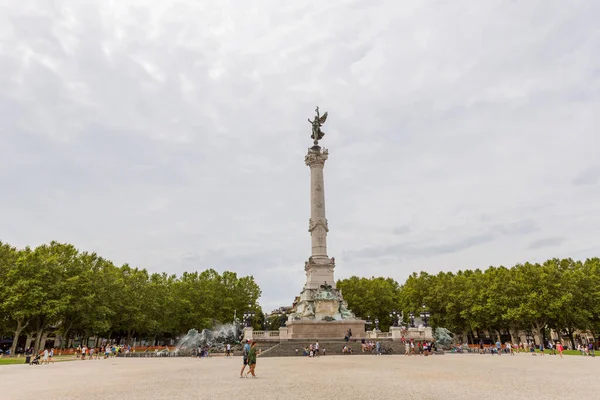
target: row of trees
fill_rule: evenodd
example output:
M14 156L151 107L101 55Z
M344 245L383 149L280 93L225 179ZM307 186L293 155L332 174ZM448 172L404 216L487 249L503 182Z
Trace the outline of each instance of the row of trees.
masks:
M18 249L0 241L0 336L14 337L11 349L14 355L18 338L27 335L34 338L34 350L38 349L49 333L54 332L65 338L74 337L98 337L130 340L134 337L155 339L173 337L192 328L200 329L209 328L219 322L232 322L235 312L254 311L261 315L257 302L262 292L251 276L239 277L233 272L218 273L211 269L201 272L185 273L180 276L154 273L150 274L144 269L133 268L128 265L118 266L94 253L80 252L73 245L54 242L34 248Z
M351 277L337 283L350 307L356 314L364 317L368 315L379 318L384 328L392 323L389 313L393 310L404 311L405 322L410 311L419 314L424 304L431 315L430 324L435 327L445 327L465 338L469 336L478 336L478 332L486 331L496 335L507 333L516 338L518 331L525 331L544 339L548 329L563 333L573 341L574 330L588 330L597 337L600 332L600 258L592 258L582 262L569 259L552 259L540 264L524 263L511 268L501 267L491 267L484 271L478 269L433 275L424 272L412 274L402 286L392 279Z

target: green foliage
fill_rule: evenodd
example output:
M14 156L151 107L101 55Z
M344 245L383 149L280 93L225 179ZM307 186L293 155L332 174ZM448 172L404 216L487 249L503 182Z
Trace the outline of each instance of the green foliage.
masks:
M58 332L64 337L80 336L85 338L94 336L130 339L135 336L155 339L174 336L194 328L199 330L211 327L215 324L233 321L235 311L241 314L251 308L258 312L257 302L262 292L252 276L238 277L236 273L230 272L219 273L211 269L201 272L185 273L181 276L162 274L149 274L146 270L124 265L119 267L93 253L80 252L72 245L54 242L32 249L28 248L19 250L0 241L0 334L15 337L25 334L35 334L37 339L34 344L37 348L44 333Z
M589 330L597 336L600 332L600 259L594 258L582 262L566 259L562 260L552 259L540 264L519 264L511 268L502 267L490 267L484 271L477 269L432 275L424 272L411 274L401 287L392 279L352 277L338 282L337 287L342 289L349 306L357 315L363 317L380 318L380 328L385 330L390 323L389 312L395 309L404 311L405 323L409 312L415 312L417 317L424 304L431 315L430 324L434 327L445 327L455 333L464 334L487 330L493 334L504 332L516 334L519 329L542 335L550 328L563 332L571 333L577 329Z
M370 318L373 322L377 317L380 321L380 329L385 330L392 324L392 320L389 315L390 311L400 310L400 286L396 281L390 278L359 278L355 276L347 279L337 281L337 288L342 290L343 296L347 302L350 309L358 316L364 318Z
M540 264L519 264L511 268L499 267L490 267L483 272L479 270L431 275L424 273L410 275L401 291L401 306L403 310L416 310L424 303L431 313L431 326L445 326L455 333L476 332L483 329L492 332L506 331L516 334L516 330L524 330L542 335L546 326L559 331L590 330L597 335L600 331L600 259L594 258L582 262L566 259L562 260L552 259Z

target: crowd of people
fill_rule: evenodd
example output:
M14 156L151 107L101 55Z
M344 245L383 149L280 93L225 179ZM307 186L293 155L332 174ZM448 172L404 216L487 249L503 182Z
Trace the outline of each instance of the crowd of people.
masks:
M89 347L85 345L80 345L76 348L75 355L78 359L85 360L99 359L101 358L106 359L111 358L123 353L127 354L131 352L131 346L127 345L123 345L111 344L106 343L96 347Z
M479 348L479 354L488 354L497 355L508 354L513 355L517 353L528 353L535 356L538 355L543 356L547 353L551 355L559 355L562 359L565 348L561 342L548 341L545 345L543 342L537 345L532 341L517 343L505 342L504 345L499 341L489 346L485 345L483 341L480 341L478 346ZM595 357L595 351L596 347L594 343L591 342L587 344L578 344L574 350L581 351L581 355ZM572 350L570 346L568 350Z
M415 342L412 338L408 341L404 341L405 347L405 356L416 355L423 355L427 356L432 354L436 349L435 342L431 341L421 341Z

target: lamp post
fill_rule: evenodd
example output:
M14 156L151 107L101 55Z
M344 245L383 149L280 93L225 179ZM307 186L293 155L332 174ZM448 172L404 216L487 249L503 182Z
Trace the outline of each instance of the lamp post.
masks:
M250 311L243 313L244 322L246 327L250 327L251 325L252 318L255 316L255 313L251 311Z
M426 327L428 326L428 321L430 317L430 313L429 311L425 311L426 307L425 305L421 306L423 307L424 311L421 312L420 315L423 321L423 326Z
M393 325L394 327L398 327L400 312L393 310L389 315L392 320Z
M287 315L284 313L282 313L281 316L280 323L280 327L285 327L286 325L286 320Z
M415 328L414 321L414 314L415 313L411 312L409 313L410 325L411 328Z

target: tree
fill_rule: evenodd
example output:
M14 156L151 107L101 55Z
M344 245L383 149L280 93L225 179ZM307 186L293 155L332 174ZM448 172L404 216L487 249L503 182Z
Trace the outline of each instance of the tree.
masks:
M349 309L353 311L359 317L366 318L369 316L373 319L378 318L380 322L380 329L386 329L392 324L392 320L389 315L391 311L400 310L400 286L396 281L390 278L375 277L369 278L361 278L354 276L337 282L336 287L341 290L344 298L347 301Z

